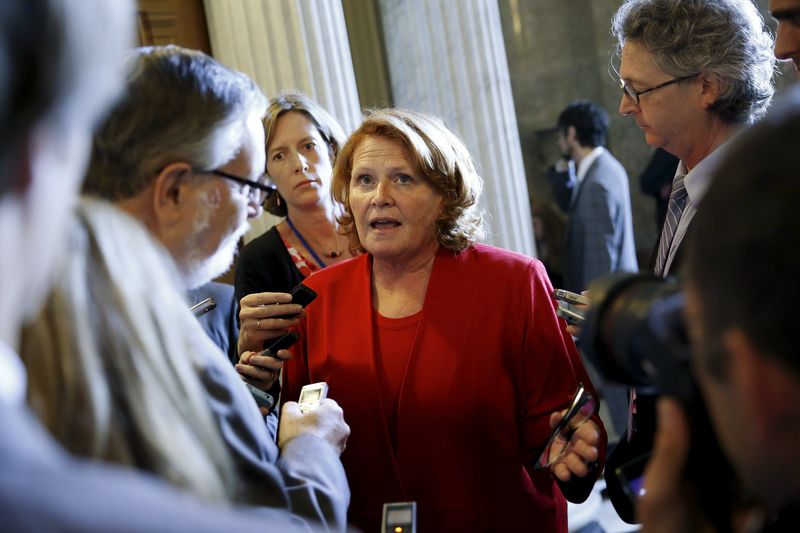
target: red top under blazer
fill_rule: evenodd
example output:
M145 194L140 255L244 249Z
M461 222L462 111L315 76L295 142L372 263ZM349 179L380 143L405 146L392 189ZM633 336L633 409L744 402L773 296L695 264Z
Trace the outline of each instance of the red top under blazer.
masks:
M558 319L550 295L552 287L539 260L485 245L474 245L459 254L440 249L436 257L399 397L396 428L397 446L392 446L376 369L371 290L372 258L368 253L317 272L304 282L319 293L299 328L302 338L283 370L283 399L297 401L302 385L320 381L329 383L329 395L340 404L352 432L342 457L352 492L348 520L368 532L379 531L383 502L417 501L419 531L528 531L567 532L566 503L551 475L529 469L535 460L533 450L542 446L549 433L549 414L566 407L580 380L591 389L591 384L563 321Z

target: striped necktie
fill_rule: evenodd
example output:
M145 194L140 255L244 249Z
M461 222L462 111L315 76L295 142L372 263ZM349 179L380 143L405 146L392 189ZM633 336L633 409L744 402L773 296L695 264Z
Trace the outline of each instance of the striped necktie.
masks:
M655 274L662 277L664 274L666 263L673 241L675 232L677 228L688 198L688 194L684 185L685 174L677 174L673 182L673 186L669 201L665 220L658 249L657 260L655 266Z

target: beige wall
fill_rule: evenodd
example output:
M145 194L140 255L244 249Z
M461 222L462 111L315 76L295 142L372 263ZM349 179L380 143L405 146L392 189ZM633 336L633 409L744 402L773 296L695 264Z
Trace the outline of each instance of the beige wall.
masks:
M140 45L157 45L174 44L210 53L210 48L203 0L137 0L138 34Z

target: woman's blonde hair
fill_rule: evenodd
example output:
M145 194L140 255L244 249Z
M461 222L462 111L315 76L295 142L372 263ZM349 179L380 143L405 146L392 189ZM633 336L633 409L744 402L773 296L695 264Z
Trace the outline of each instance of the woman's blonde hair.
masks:
M433 187L442 196L441 213L435 224L436 237L440 245L446 249L457 252L482 239L485 233L484 215L478 201L484 184L463 141L448 129L440 119L423 113L399 109L379 109L369 111L360 127L351 135L340 152L333 170L332 194L335 201L344 205L345 213L338 219L343 231L350 236L352 250L364 251L356 230L350 203L349 191L354 155L361 143L369 137L382 137L396 142L408 152L414 165L422 171Z
M240 488L235 469L210 410L198 376L201 363L194 354L215 349L177 289L181 283L166 253L136 221L102 201L83 199L68 239L62 269L39 316L23 329L22 352L30 379L29 402L49 431L73 453L147 470L215 502L233 501Z

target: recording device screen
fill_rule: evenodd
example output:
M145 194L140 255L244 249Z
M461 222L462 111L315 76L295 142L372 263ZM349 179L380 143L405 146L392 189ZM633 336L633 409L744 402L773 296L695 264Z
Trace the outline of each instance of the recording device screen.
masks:
M301 412L307 412L314 409L319 406L321 400L325 399L327 397L328 387L325 382L319 382L306 385L301 389L299 400L299 404Z
M301 396L299 402L302 403L311 402L320 400L321 393L321 389L315 388L316 389L305 390Z
M383 504L383 511L381 531L385 533L415 533L416 529L416 502L392 502Z
M387 513L387 523L395 524L398 523L406 523L411 522L412 518L412 513L411 509L399 509L397 510L389 510Z

